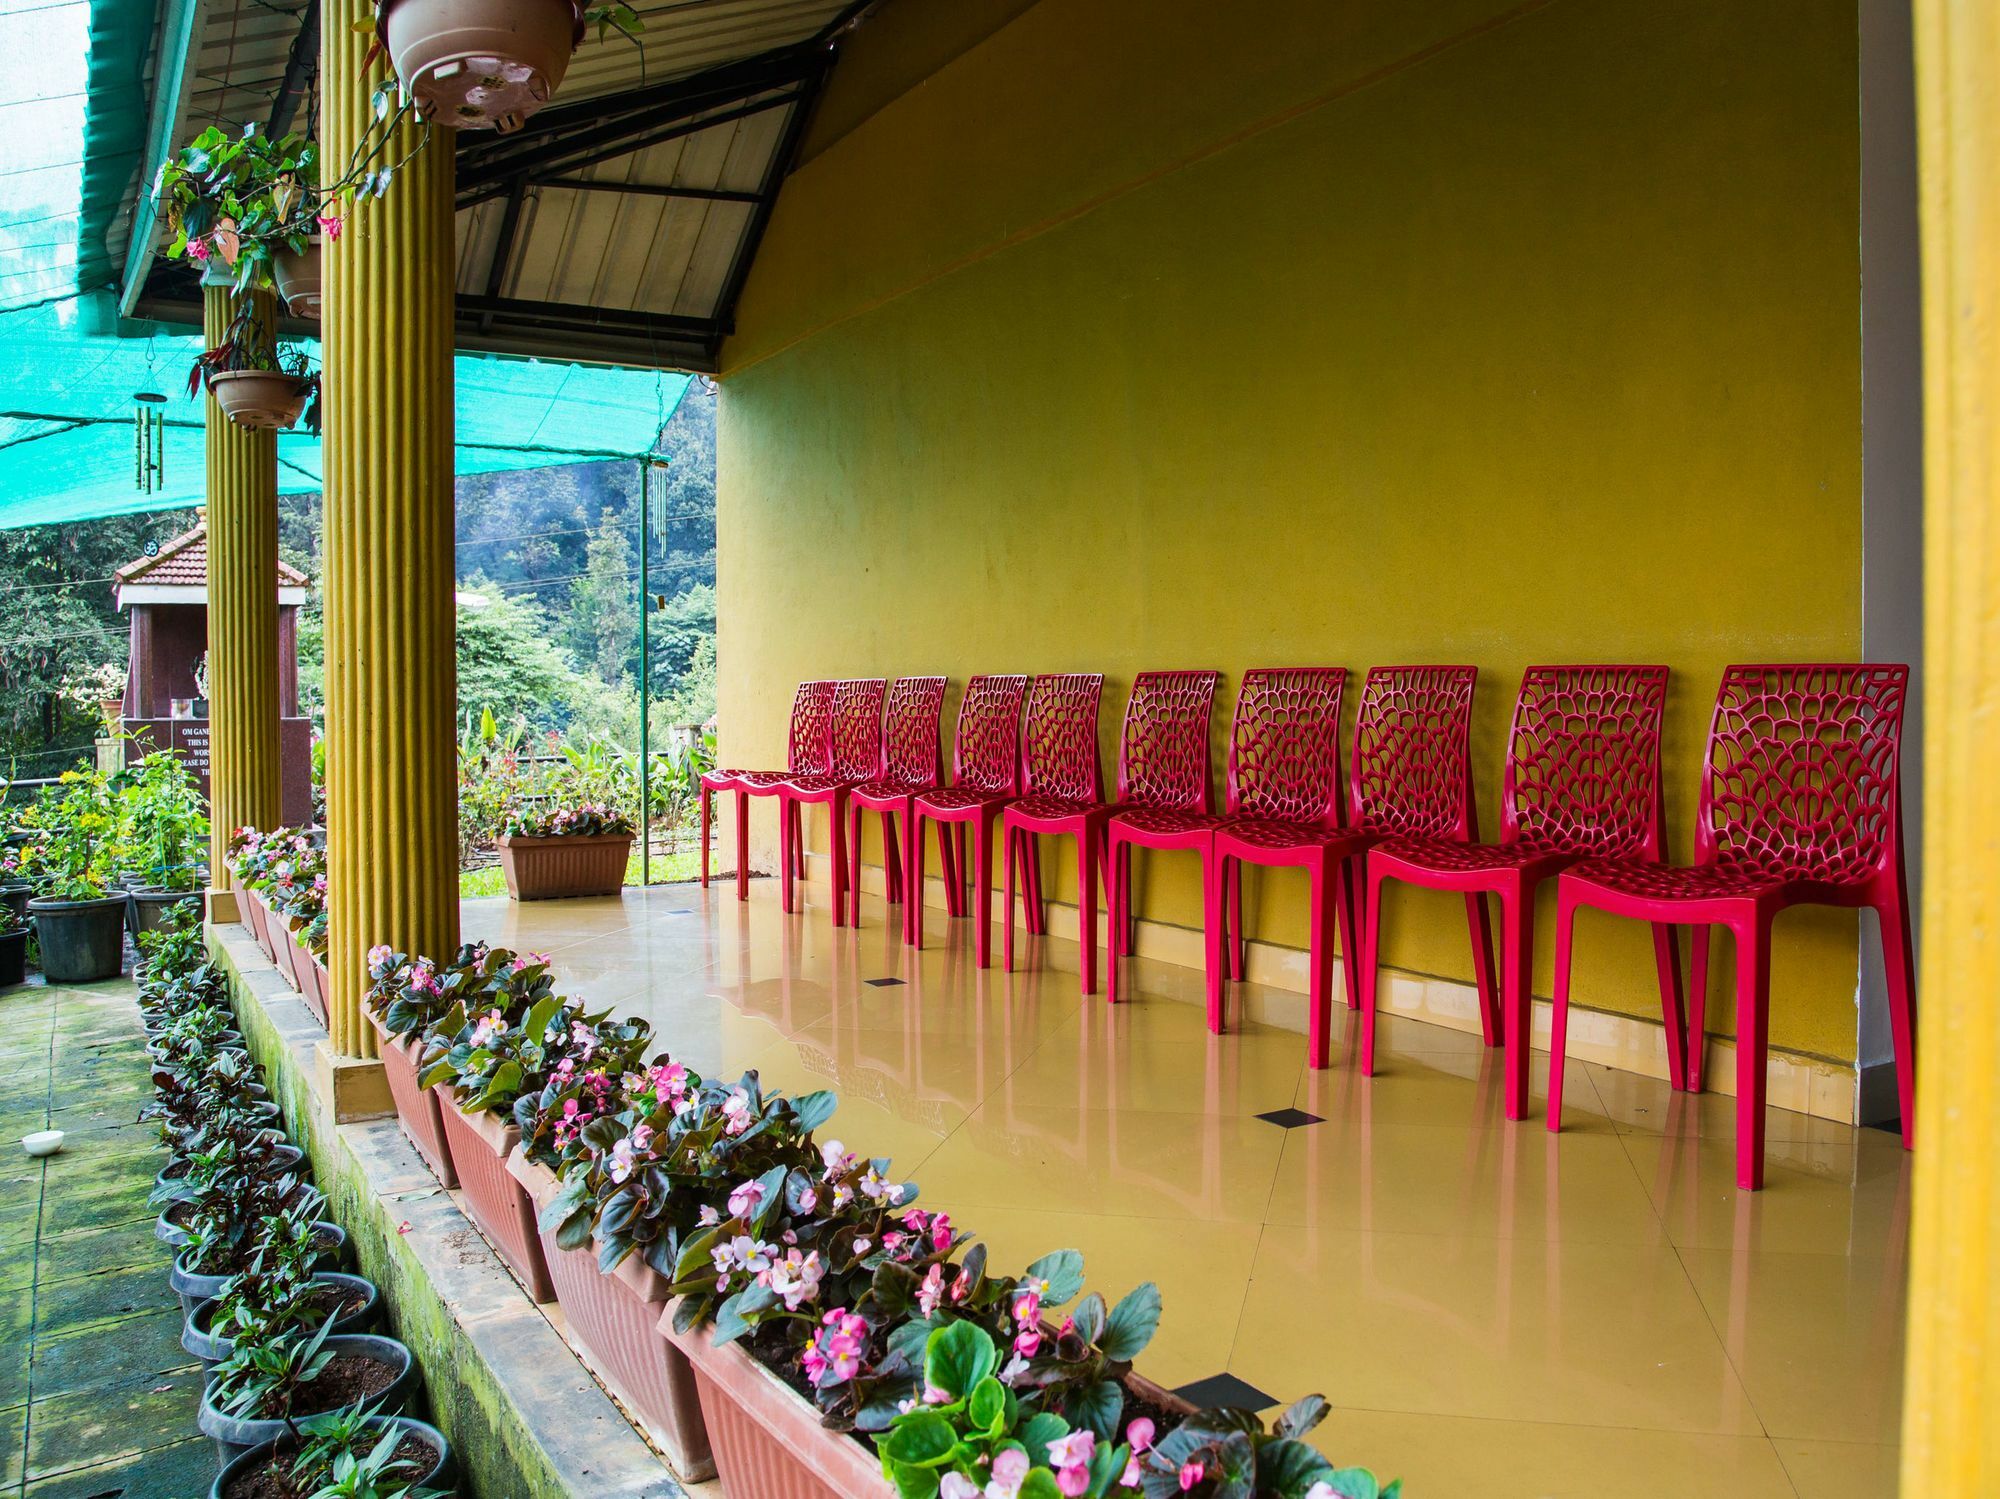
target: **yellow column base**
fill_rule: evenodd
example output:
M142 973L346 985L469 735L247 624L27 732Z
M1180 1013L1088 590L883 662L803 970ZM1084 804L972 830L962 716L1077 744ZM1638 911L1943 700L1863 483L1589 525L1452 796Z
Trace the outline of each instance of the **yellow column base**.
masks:
M239 908L236 892L230 889L211 887L204 892L205 921L210 925L242 924L242 915Z
M395 1108L380 1060L349 1057L336 1052L328 1041L319 1041L314 1048L313 1079L314 1090L337 1124L386 1117L394 1114Z

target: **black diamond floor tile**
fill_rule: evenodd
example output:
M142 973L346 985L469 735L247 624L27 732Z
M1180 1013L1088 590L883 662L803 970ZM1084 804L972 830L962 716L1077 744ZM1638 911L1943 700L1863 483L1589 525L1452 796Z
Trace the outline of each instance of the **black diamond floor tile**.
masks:
M1285 1129L1290 1129L1323 1122L1321 1117L1293 1107L1286 1108L1260 1113L1256 1117Z
M906 981L898 977L873 978L863 982L870 986L879 987L902 986Z
M1178 1387L1174 1393L1201 1408L1220 1407L1257 1412L1276 1406L1277 1399L1237 1376L1225 1372Z

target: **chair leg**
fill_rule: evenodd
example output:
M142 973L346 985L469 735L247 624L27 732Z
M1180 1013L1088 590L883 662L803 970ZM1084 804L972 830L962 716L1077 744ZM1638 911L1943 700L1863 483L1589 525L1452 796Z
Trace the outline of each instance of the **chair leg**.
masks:
M1917 1055L1915 1047L1915 977L1906 888L1899 879L1894 898L1877 908L1885 965L1897 1082L1902 1142L1906 1150L1912 1149L1915 1108L1914 1086Z
M1688 1043L1686 1020L1683 1010L1678 948L1674 927L1670 923L1656 922L1652 924L1663 1019L1666 1034L1671 1088L1685 1091Z
M975 943L977 966L982 969L990 968L992 915L991 906L992 889L991 846L994 823L992 818L981 815L973 825L973 845L975 892Z
M739 901L748 901L749 863L747 849L747 821L749 797L746 792L736 791L735 796L736 871L737 892Z
M1737 1183L1740 1190L1755 1191L1763 1186L1770 944L1769 920L1758 916L1735 928L1737 979Z
M1016 875L1016 864L1019 856L1018 846L1023 840L1023 835L1008 827L1004 834L1004 892L1002 921L1003 969L1011 973L1014 969L1014 919Z
M710 881L710 850L713 809L713 792L704 785L698 792L700 841L700 886L704 889L708 888Z
M794 911L795 823L790 805L781 799L779 803L781 909L788 914Z
M1502 1044L1504 1032L1496 990L1490 922L1484 895L1476 892L1464 896L1473 951L1475 976L1481 1010L1482 1028L1485 1044L1490 1047Z
M1230 980L1242 983L1245 973L1245 937L1242 914L1241 883L1242 866L1240 861L1231 861L1227 882L1227 928L1230 940L1228 950Z
M1363 927L1362 994L1361 1018L1362 1028L1362 1073L1373 1076L1375 1054L1380 915L1380 900L1383 877L1378 867L1372 867L1363 855L1362 877L1366 880L1366 901Z
M846 829L844 824L845 799L836 792L836 798L828 807L829 817L830 869L833 924L837 929L847 925L846 909L847 889Z
M793 840L794 874L796 879L802 881L807 877L806 842L803 809L802 803L790 803L794 825Z
M1028 935L1040 937L1046 933L1046 909L1042 902L1039 834L1018 830L1015 834L1019 844L1020 878L1024 908L1024 927Z
M1360 950L1356 931L1361 926L1356 909L1359 896L1355 888L1355 873L1349 861L1342 861L1334 866L1333 877L1345 993L1348 1007L1352 1013L1360 1009Z
M1133 858L1129 845L1124 856L1124 864L1121 873L1124 893L1121 904L1120 931L1121 951L1128 956L1136 955L1136 905L1131 895L1132 885L1131 881Z
M962 918L967 914L967 891L969 852L969 827L964 823L955 824L952 869L952 894L956 904L955 915Z
M1204 917L1204 971L1207 1023L1211 1034L1221 1034L1225 1025L1224 964L1223 947L1227 937L1224 892L1224 866L1230 861L1218 853L1214 858L1204 858L1202 873Z
M898 834L898 814L888 809L880 809L880 823L885 872L885 893L890 904L899 904L903 901L901 852ZM861 821L857 817L857 830ZM902 816L907 820L907 811Z
M1078 859L1079 896L1078 929L1081 991L1087 996L1095 993L1097 988L1097 913L1099 882L1099 832L1087 826L1076 835Z
M956 888L959 868L957 830L951 824L940 823L937 827L937 841L944 886L946 914L948 918L960 918L964 913Z
M925 873L926 852L924 835L926 819L913 811L908 820L905 866L906 896L904 908L906 943L913 948L921 949L924 941Z
M1504 1031L1505 1105L1508 1119L1519 1120L1526 1116L1531 1056L1533 909L1533 886L1525 886L1500 895Z
M1570 985L1575 903L1566 884L1558 882L1555 967L1553 989L1549 1079L1546 1126L1552 1134L1561 1129L1566 1051L1566 1028Z
M1703 1072L1706 1048L1705 1005L1709 974L1710 925L1704 923L1694 926L1691 935L1691 958L1689 974L1688 1007L1684 1037L1684 1079L1686 1092L1700 1094L1703 1090Z
M1107 918L1106 985L1107 1003L1116 1004L1120 1001L1121 937L1121 912L1130 845L1119 839L1114 831L1107 830L1108 866L1106 901Z
M860 924L861 853L865 820L865 810L857 803L849 803L845 825L847 830L845 846L846 856L843 865L845 880L846 902L841 908L846 913L847 923L858 931ZM885 883L889 877L893 845L889 837L885 819L883 849Z
M1330 1063L1330 965L1335 906L1333 885L1338 876L1328 864L1322 862L1309 867L1309 905L1308 1066L1315 1069L1325 1069ZM1232 902L1234 912L1241 909Z

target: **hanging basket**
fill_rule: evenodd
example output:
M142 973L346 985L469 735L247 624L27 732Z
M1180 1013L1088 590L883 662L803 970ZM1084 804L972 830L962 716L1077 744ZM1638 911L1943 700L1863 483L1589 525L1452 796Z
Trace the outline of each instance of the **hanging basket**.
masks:
M584 31L580 8L571 0L378 0L377 31L400 80L426 121L459 129L517 130L558 88Z
M254 429L282 429L291 427L302 413L308 394L308 381L303 377L267 370L221 371L209 377L208 387L225 416L239 426Z
M278 291L288 312L294 316L318 321L322 314L322 240L315 235L304 252L281 251L274 257L273 270Z

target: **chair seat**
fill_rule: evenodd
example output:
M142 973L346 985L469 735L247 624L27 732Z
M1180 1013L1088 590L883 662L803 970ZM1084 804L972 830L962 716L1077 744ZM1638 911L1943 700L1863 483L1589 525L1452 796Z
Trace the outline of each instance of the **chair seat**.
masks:
M1139 807L1115 812L1112 822L1121 830L1141 838L1179 838L1212 832L1223 823L1221 818L1200 813L1143 807Z
M1370 852L1370 861L1382 860L1398 877L1432 875L1450 878L1531 871L1543 874L1586 857L1581 854L1546 843L1526 840L1506 844L1466 843L1434 838L1399 837L1377 845Z
M920 808L926 811L945 812L966 811L1006 801L1008 795L998 792L988 792L960 786L946 786L919 793L918 800Z
M1671 866L1624 860L1591 859L1575 865L1565 872L1564 878L1605 894L1656 904L1689 904L1712 901L1753 899L1780 889L1786 882L1766 872L1744 865Z
M1106 810L1103 804L1085 800L1075 800L1036 793L1010 803L1006 814L1009 822L1049 825L1077 822L1091 814Z
M770 792L796 779L792 773L781 771L736 771L730 773L733 785L737 788L753 792Z
M802 774L784 777L780 789L783 794L810 797L821 797L845 790L852 790L858 783L849 778L826 774Z
M1320 825L1268 819L1237 818L1223 821L1217 828L1217 841L1250 850L1280 852L1314 849L1351 840L1359 846L1368 840L1340 829L1330 829Z
M901 785L886 781L872 781L853 787L850 792L851 800L872 807L896 807L912 797L931 793L938 788L928 785Z

